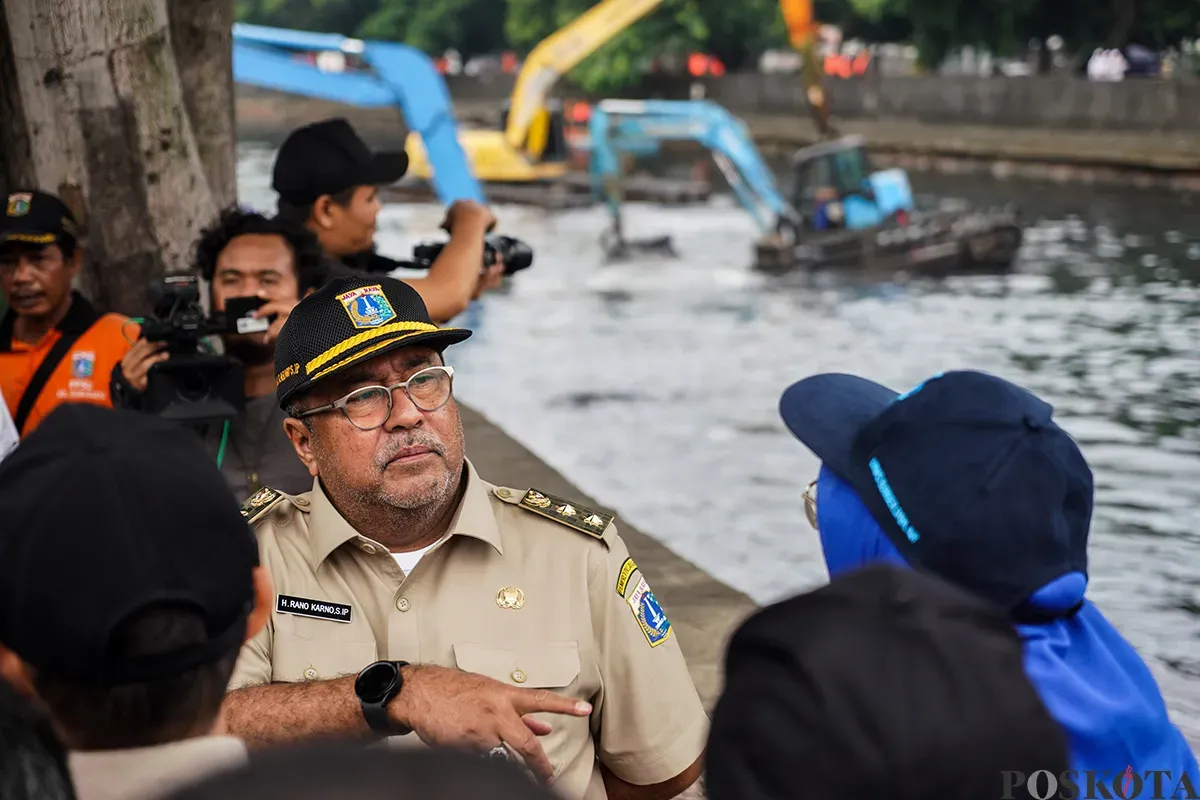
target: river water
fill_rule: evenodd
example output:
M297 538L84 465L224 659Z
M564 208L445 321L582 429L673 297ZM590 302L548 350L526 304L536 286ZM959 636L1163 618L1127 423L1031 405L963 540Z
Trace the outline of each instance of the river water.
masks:
M1015 275L865 284L845 279L768 279L749 270L754 229L749 217L720 198L703 208L628 207L627 232L638 237L671 233L682 256L605 265L597 243L606 221L600 209L554 212L517 206L496 208L502 231L522 237L536 249L536 264L459 320L477 334L454 351L457 393L605 504L712 574L763 603L827 581L816 538L803 517L801 492L819 466L777 418L778 395L794 380L821 371L853 372L902 390L939 371L967 368L989 371L1026 386L1055 405L1057 420L1078 439L1097 477L1089 595L1148 660L1178 723L1200 745L1200 478L1200 230L1195 226L1200 200L1178 195L917 175L912 180L919 194L1018 205L1029 225ZM442 210L432 205L395 205L380 216L380 249L401 256L421 238L436 236ZM248 145L240 153L241 201L273 211L269 180L271 150Z

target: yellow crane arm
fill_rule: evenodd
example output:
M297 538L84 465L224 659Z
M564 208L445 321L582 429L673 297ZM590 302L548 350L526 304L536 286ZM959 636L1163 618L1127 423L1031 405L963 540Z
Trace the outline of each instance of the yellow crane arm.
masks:
M779 0L792 47L802 56L802 76L811 110L820 135L824 138L830 138L837 135L829 122L829 112L826 96L822 88L824 70L818 47L818 25L814 19L813 0Z
M505 133L507 141L515 149L523 148L536 113L541 109L550 90L559 77L567 72L613 37L661 4L662 0L603 0L539 43L527 57L517 78L510 104Z

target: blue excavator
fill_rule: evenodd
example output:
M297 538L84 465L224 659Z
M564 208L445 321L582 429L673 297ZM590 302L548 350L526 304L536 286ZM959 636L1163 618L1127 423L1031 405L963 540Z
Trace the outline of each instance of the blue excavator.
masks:
M904 169L874 169L861 136L838 136L797 151L792 157L785 188L780 187L756 148L744 123L721 106L706 100L605 100L594 106L589 124L589 174L593 192L608 208L612 226L601 236L601 247L611 261L643 253L677 255L670 236L633 240L625 238L621 216L623 163L632 157L654 156L666 141L695 141L707 148L729 183L738 202L754 220L762 234L755 244L755 267L769 272L795 269L849 269L908 270L929 273L1010 267L1022 239L1013 209L918 209Z
M602 237L601 245L610 259L624 258L639 252L676 253L669 236L643 240L628 240L623 233L621 210L623 202L622 180L625 163L631 156L656 156L666 141L694 141L705 147L727 180L738 201L765 234L778 230L782 224L799 224L799 216L776 187L774 177L757 150L744 123L718 104L705 100L629 100L607 99L592 107L589 123L589 178L594 195L606 206L611 218L611 226Z

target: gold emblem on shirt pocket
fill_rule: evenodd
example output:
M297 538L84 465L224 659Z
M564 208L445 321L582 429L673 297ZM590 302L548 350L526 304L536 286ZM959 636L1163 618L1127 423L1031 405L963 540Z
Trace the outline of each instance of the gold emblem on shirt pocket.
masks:
M460 669L483 675L510 685L529 688L565 689L576 681L580 672L580 661L577 642L553 642L522 644L506 647L480 643L466 642L453 645L456 666Z

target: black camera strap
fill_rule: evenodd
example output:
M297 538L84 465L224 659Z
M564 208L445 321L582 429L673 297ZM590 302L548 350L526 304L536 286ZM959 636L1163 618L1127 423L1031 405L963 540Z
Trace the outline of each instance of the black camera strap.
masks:
M43 359L21 397L13 420L19 435L50 377L65 356L79 339L100 317L91 304L80 295L75 294L68 312L58 327L60 336ZM13 316L11 310L0 333L0 339L7 350L11 348Z

